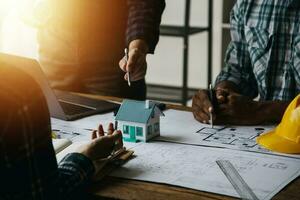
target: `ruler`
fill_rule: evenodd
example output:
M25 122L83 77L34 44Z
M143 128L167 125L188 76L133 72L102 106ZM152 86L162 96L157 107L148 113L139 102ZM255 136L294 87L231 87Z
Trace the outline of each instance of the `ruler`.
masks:
M258 198L249 186L240 175L231 162L227 160L217 160L216 162L220 168L232 185L238 194L240 195L241 199L254 200L259 200Z

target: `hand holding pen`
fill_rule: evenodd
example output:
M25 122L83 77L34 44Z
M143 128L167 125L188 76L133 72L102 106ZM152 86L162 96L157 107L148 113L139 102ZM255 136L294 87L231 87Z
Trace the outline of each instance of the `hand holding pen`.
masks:
M210 85L208 90L200 90L194 95L192 104L193 112L195 119L196 119L202 123L209 124L211 125L211 128L213 128L216 116L216 99L215 92L212 87L211 85Z
M132 85L132 82L144 79L147 69L146 55L148 51L147 45L146 47L144 43L145 42L138 41L134 41L130 43L129 48L125 48L124 53L125 54L121 60L120 59L119 65L120 67L125 73L124 79L127 81L129 86Z
M125 60L127 66L129 56L128 55L128 50L126 47L124 51L125 55ZM131 86L130 73L131 72L127 71L127 76L128 86Z
M214 88L210 85L208 90L202 89L195 94L193 98L192 108L195 119L202 123L210 124L212 129L215 124L226 124L230 123L237 124L242 124L246 122L242 120L246 109L252 106L253 102L252 104L248 97L244 97L236 93L236 88L233 88L232 84L226 83L226 84L221 82ZM248 111L252 109L248 109L247 113Z

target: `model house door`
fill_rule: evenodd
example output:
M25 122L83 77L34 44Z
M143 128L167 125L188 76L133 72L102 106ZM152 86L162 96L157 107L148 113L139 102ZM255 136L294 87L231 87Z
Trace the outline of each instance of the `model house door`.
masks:
M135 126L130 126L129 129L130 139L135 140L136 140L136 135Z

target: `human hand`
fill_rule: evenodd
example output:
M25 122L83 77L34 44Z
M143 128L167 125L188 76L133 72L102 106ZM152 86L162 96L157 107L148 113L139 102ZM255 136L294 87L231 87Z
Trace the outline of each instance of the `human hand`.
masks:
M226 103L227 102L227 98L229 94L234 93L239 93L238 90L237 86L233 83L229 81L223 81L219 83L215 86L215 91L216 99L218 104Z
M263 113L259 114L258 113L260 109L260 102L253 101L251 98L244 96L234 92L222 91L223 90L219 91L219 99L217 94L218 103L219 101L220 97L222 101L223 102L218 105L218 109L217 113L215 117L215 123L218 124L223 124L246 125L253 125L262 123L264 118Z
M82 146L78 151L87 157L93 162L96 169L96 173L106 164L105 159L110 155L117 151L123 147L122 135L121 131L114 130L113 125L114 124L110 123L108 128L107 135L105 135L102 124L99 125L98 130L94 130L92 134L92 141L87 144Z
M201 90L197 93L194 95L192 109L193 107L193 112L195 119L202 123L209 123L210 118L210 114L212 114L212 119L214 123L214 124L221 123L222 123L222 121L217 119L220 113L219 109L219 105L225 104L228 103L228 96L233 93L235 93L236 94L238 90L236 85L233 83L229 81L223 81L219 83L218 83L213 91L212 101L210 98L208 90Z
M210 118L210 114L213 114L213 119L215 118L214 113L214 109L211 101L209 97L209 91L207 90L199 90L193 97L192 105L193 113L195 119L202 123L209 123Z
M240 95L232 91L225 89L221 89L219 88L215 91L217 103L217 108L213 106L210 100L208 90L200 90L194 95L193 100L192 106L194 118L200 122L208 124L210 119L210 113L212 113L212 117L215 124L224 124L247 125L251 125L258 124L262 122L262 118L256 115L259 107L259 102L254 101L248 97Z
M285 110L289 104L289 102L277 101L255 101L249 97L245 96L239 94L237 86L233 83L229 81L225 81L218 83L215 88L215 97L213 107L209 98L209 94L208 90L200 90L193 98L193 102L192 106L195 119L202 123L208 123L210 118L210 113L212 113L213 120L214 124L224 124L247 125L255 125L265 123L276 123L280 122L282 116Z
M119 65L122 70L127 73L123 76L126 81L128 80L128 76L127 72L130 72L130 81L136 81L140 80L144 78L146 74L147 68L146 56L148 51L148 47L146 43L142 40L138 39L131 42L129 46L128 58L127 63L125 56L120 60Z

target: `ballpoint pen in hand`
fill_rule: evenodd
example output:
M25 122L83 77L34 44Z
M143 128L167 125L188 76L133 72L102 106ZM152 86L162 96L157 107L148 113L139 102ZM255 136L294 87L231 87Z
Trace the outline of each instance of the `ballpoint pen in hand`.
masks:
M125 54L125 58L126 64L127 66L128 58L128 50L129 49L125 48L124 52ZM130 75L130 74L128 71L127 74L128 86L131 86Z
M213 91L212 84L210 84L209 87L209 92L211 104L212 104L212 109L213 107ZM213 116L211 110L210 112L210 118L211 128L213 128Z

